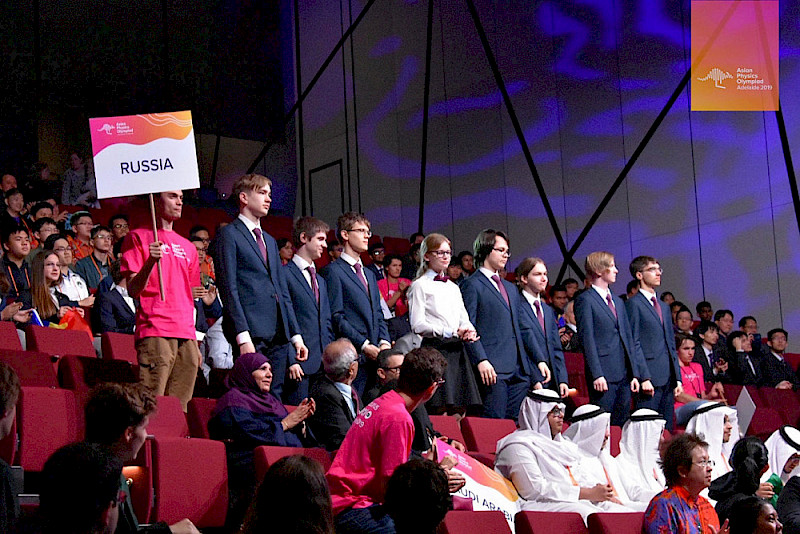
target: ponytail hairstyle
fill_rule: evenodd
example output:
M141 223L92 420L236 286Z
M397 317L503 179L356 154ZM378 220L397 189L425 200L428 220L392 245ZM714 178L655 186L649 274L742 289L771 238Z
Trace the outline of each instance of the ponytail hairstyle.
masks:
M420 266L417 271L415 279L421 277L429 268L428 262L425 258L425 255L429 252L437 251L441 246L445 242L452 247L450 240L442 234L436 233L432 233L427 235L420 246L419 252Z

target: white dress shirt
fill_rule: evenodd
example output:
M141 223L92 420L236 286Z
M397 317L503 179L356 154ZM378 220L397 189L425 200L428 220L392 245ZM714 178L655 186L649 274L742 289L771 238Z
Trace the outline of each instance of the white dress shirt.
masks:
M79 302L89 296L88 286L81 276L69 269L66 275L62 275L62 280L57 289L71 300Z
M415 280L410 287L408 292L409 316L411 328L414 333L426 337L443 339L447 340L456 336L459 329L464 328L471 330L476 330L470 321L462 299L461 293L457 285L451 281L441 282L433 279L438 274L430 268L425 274Z
M355 418L356 414L356 408L353 402L352 387L348 385L341 382L334 382L334 385L336 388L342 395L346 402L351 414Z

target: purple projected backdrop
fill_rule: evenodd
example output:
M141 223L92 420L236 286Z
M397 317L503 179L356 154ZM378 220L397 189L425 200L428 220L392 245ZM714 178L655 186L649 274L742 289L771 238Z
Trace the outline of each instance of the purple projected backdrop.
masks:
M757 316L761 332L782 325L792 333L800 331L799 237L774 113L689 113L689 90L684 91L575 256L580 266L588 252L604 248L616 254L620 275L614 291L623 293L631 257L644 253L658 257L664 268L663 287L691 307L705 297L714 307ZM572 244L689 67L690 51L690 4L688 0L601 0L502 2L479 0L476 5L567 246ZM353 40L331 64L303 105L306 171L341 158L351 171L345 175L345 208L359 209L358 182L362 208L380 235L406 236L417 230L427 1L388 0L375 3L355 32ZM456 250L466 249L481 228L494 227L509 231L513 252L510 269L529 254L544 257L554 278L563 260L464 0L435 0L425 220L425 232L440 231L452 238ZM363 1L320 2L300 1L300 49L304 84L311 79L339 38L364 7ZM781 98L792 150L798 159L798 81L800 1L781 2ZM312 175L314 214L332 223L341 210L338 167Z

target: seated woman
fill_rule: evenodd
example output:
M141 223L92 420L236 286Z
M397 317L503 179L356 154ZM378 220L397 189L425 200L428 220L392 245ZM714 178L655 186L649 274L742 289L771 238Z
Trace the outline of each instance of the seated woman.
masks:
M754 496L765 499L771 499L774 495L773 486L767 482L760 482L761 476L768 471L768 450L757 436L748 436L738 441L733 448L730 460L732 471L714 480L709 489L709 498L717 501L715 509L721 522L732 516L732 509L737 501L746 496Z
M58 323L63 316L69 311L74 310L83 318L84 312L79 306L78 302L71 300L57 289L62 279L61 268L58 256L55 252L49 251L37 255L34 259L32 267L31 297L29 302L24 303L26 308L31 307L35 308L40 318L45 325L51 322Z
M218 401L208 424L209 434L212 439L228 441L226 448L228 459L231 525L238 525L255 489L256 483L253 464L253 448L264 445L302 447L305 430L305 419L314 414L315 406L313 399L304 399L297 409L289 413L280 400L270 393L272 378L271 366L266 356L258 353L252 353L239 356L227 379L228 391Z
M675 409L677 414L679 409L689 403L701 400L717 400L725 402L724 391L721 382L715 382L710 389L706 392L702 365L693 361L695 354L697 342L694 336L679 332L675 337L675 344L677 351L681 373L681 379L683 386L683 392L675 397ZM678 420L682 419L682 415L677 415Z

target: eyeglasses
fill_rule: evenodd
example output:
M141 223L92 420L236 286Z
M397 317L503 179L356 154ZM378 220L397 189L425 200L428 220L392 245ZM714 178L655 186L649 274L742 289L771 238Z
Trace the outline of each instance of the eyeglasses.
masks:
M125 229L129 228L129 224L125 223L116 223L118 224L114 224L113 227L115 229Z
M504 256L509 257L511 256L511 253L510 249L500 248L494 248L491 250L495 251Z
M93 239L104 240L112 240L112 236L110 235L98 235Z
M73 225L74 226L94 226L94 223L92 222L81 222Z
M432 254L440 258L451 257L452 255L452 251L442 250L438 250L436 251L431 251L431 255Z
M356 229L351 229L346 231L351 232L357 232L362 234L366 237L371 237L372 233L370 229L362 228L358 228Z
M211 240L210 238L203 238L195 236L196 237L192 238L192 241L201 241L206 244L208 244L212 241Z
M642 272L658 273L659 274L663 273L663 269L659 266L660 267L651 267L643 270Z
M557 407L552 409L549 413L549 415L551 415L555 417L561 417L565 416L563 410Z
M372 252L372 255L378 255L385 254L385 250L383 249L377 249Z
M53 251L57 253L63 253L70 250L68 247L58 247L53 249Z
M703 460L699 462L691 462L694 464L704 468L711 467L712 469L715 465L715 461L710 459L708 460Z
M397 365L399 366L389 367L385 367L381 368L384 369L386 371L398 371L398 373L402 365Z

